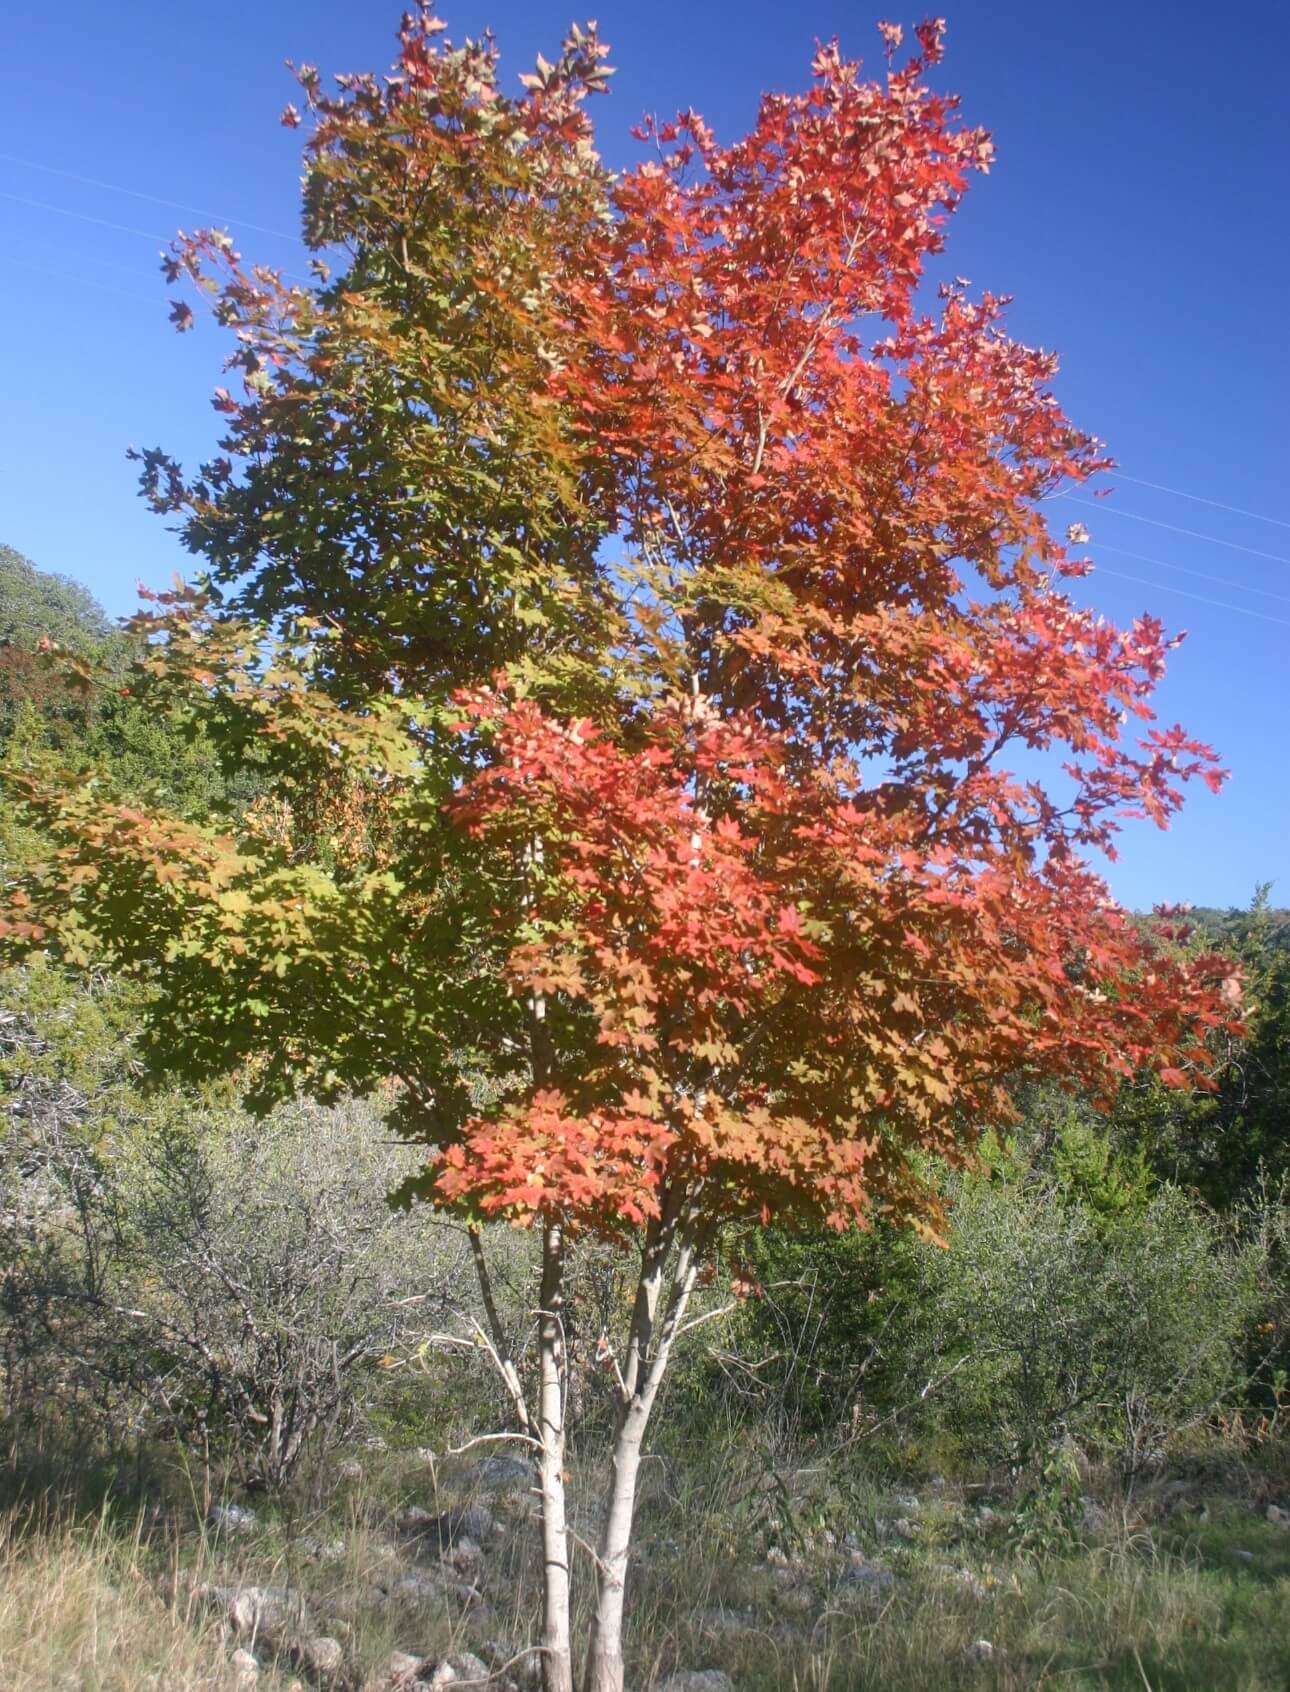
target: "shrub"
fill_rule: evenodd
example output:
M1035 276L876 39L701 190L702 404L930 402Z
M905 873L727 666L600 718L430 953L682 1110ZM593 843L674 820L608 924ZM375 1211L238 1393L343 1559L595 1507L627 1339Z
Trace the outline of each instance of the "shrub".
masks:
M1241 1346L1258 1303L1258 1245L1244 1245L1213 1215L1172 1187L1164 1187L1142 1207L1111 1218L1076 1203L1056 1184L1005 1177L966 1180L960 1191L948 1251L924 1255L924 1280L904 1342L906 1395L919 1404L921 1417L953 1432L965 1448L1019 1468L1033 1466L1062 1434L1099 1456L1117 1457L1130 1477L1172 1437L1206 1420L1239 1389Z
M290 1104L265 1121L175 1095L145 1106L131 1089L129 1051L110 1018L114 986L102 983L102 1005L49 972L49 980L12 981L2 1029L7 1126L0 1148L0 1362L8 1421L68 1428L112 1446L146 1435L177 1439L207 1463L223 1459L246 1484L283 1487L306 1453L350 1429L381 1390L380 1358L416 1344L427 1324L450 1305L469 1265L464 1235L390 1209L385 1196L415 1164L415 1154L381 1136L377 1111L354 1101L336 1109ZM76 1056L78 1034L91 1049Z

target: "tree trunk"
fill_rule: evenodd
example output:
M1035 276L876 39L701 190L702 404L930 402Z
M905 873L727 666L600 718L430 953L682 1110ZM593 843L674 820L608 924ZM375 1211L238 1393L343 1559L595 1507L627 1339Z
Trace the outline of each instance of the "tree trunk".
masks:
M597 1602L588 1657L585 1692L624 1692L623 1630L626 1582L642 1441L694 1284L698 1268L691 1244L683 1244L674 1273L666 1314L651 1353L650 1343L662 1272L661 1254L647 1251L637 1298L628 1371L613 1458L613 1468L606 1519L600 1542L597 1576Z
M570 1561L564 1485L564 1407L566 1375L563 1318L564 1239L559 1223L548 1224L544 1233L539 1336L540 1373L538 1419L544 1572L543 1579L543 1692L573 1692L570 1608Z
M608 1513L602 1535L599 1555L597 1603L587 1667L586 1692L624 1692L623 1627L626 1579L642 1441L647 1418L634 1409L622 1421L615 1444Z

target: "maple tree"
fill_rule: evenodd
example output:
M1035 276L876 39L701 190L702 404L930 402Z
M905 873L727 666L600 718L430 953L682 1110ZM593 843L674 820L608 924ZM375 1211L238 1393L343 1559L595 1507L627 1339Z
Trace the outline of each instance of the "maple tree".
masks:
M1066 584L1091 569L1076 535L1052 534L1041 501L1108 464L1053 400L1054 359L1006 337L1002 302L951 283L925 303L923 276L971 174L989 167L992 147L927 80L941 56L942 24L920 25L912 58L888 24L880 80L822 46L806 94L766 97L748 137L723 147L694 113L642 128L648 160L615 179L597 161L585 102L609 75L592 26L505 95L490 40L453 48L423 10L405 17L393 76L341 78L333 96L310 66L298 72L309 116L303 224L317 272L309 284L245 263L218 231L179 238L166 273L205 292L235 340L220 454L191 478L160 450L141 454L144 493L204 562L204 574L133 620L150 647L130 685L143 697L194 708L232 766L254 749L266 791L248 811L203 824L118 804L90 781L17 778L13 786L53 843L47 863L7 895L6 945L110 964L153 985L147 1051L166 1071L239 1074L252 1100L387 1090L399 1128L430 1148L425 1171L401 1196L535 1228L543 1246L535 1404L497 1323L483 1333L539 1464L545 1556L544 1676L549 1692L574 1685L564 1493L565 1275L572 1242L593 1232L635 1247L641 1267L625 1335L601 1343L619 1409L585 1686L619 1692L630 1524L642 1439L695 1286L732 1220L772 1217L844 1229L882 1213L936 1235L942 1226L928 1161L964 1162L980 1126L1008 1118L1007 1082L1054 1075L1108 1097L1118 1078L1151 1069L1169 1085L1207 1085L1207 1033L1234 1015L1240 987L1222 958L1179 956L1113 904L1094 866L1127 814L1167 823L1189 778L1221 782L1210 750L1153 722L1149 700L1174 641L1149 615L1122 631L1074 603ZM1047 753L1048 783L1009 771Z

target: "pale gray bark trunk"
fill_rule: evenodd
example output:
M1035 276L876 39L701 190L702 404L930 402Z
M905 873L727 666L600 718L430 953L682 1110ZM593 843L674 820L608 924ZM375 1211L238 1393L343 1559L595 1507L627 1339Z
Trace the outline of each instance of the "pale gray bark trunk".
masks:
M650 1343L662 1284L664 1259L674 1225L665 1220L658 1235L647 1239L634 1315L628 1371L624 1374L624 1395L615 1445L607 1514L599 1548L597 1602L588 1657L585 1692L624 1692L623 1629L626 1585L634 1510L643 1438L699 1269L691 1245L682 1246L675 1269L665 1315L653 1348Z
M544 1231L539 1336L539 1380L538 1423L543 1551L543 1692L573 1692L570 1605L570 1564L564 1478L566 1369L563 1316L564 1240L559 1223L549 1223Z

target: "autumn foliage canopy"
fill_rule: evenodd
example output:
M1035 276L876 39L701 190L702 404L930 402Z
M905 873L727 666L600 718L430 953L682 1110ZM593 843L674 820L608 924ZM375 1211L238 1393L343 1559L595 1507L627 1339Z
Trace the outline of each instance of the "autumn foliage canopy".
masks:
M1002 301L926 280L947 220L992 148L929 83L941 55L941 25L922 25L911 58L885 25L888 70L875 82L826 45L804 94L766 97L749 135L722 145L695 113L641 127L642 163L614 178L597 161L586 106L609 74L593 28L505 95L491 42L448 47L433 17L406 18L393 78L348 77L330 94L310 66L298 71L309 127L304 227L317 272L308 284L244 262L218 231L180 237L166 267L233 334L219 454L191 477L159 450L141 454L145 493L202 562L202 576L135 619L152 648L131 686L157 701L194 700L229 760L261 771L263 794L246 814L204 820L120 805L99 784L26 778L19 790L54 842L47 865L7 898L7 944L109 963L153 982L153 1056L196 1075L233 1072L264 1102L296 1089L387 1091L402 1129L430 1148L421 1194L471 1214L623 1232L691 1207L697 1239L728 1217L773 1215L843 1227L883 1210L935 1230L923 1153L961 1159L1021 1075L1061 1075L1102 1094L1139 1069L1203 1084L1207 1032L1234 1013L1221 959L1182 957L1112 903L1095 867L1126 815L1168 822L1190 777L1218 786L1214 756L1149 710L1172 641L1152 616L1118 630L1070 597L1091 562L1049 527L1047 497L1108 463L1052 398L1053 357L1008 339Z

